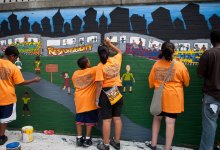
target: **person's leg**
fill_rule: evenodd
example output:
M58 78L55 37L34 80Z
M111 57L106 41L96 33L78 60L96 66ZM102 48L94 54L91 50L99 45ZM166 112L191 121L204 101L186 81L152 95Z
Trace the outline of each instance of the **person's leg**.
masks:
M7 124L5 123L0 123L0 136L3 136L5 133L6 127L7 129Z
M158 136L160 130L160 126L162 118L162 116L154 116L152 126L152 142L151 144L154 148L157 144Z
M123 91L125 94L126 90L126 86L123 87Z
M64 84L63 90L67 89L66 88L66 86Z
M92 127L94 126L91 126L87 125L86 128L86 137L91 137Z
M82 125L77 124L76 126L77 132L77 136L79 136L77 137L82 136Z
M129 91L131 94L132 90L132 86L129 87Z
M170 150L171 148L173 138L174 134L175 121L176 119L175 118L165 117L166 127L166 139L165 150Z
M113 117L114 126L115 130L115 133L114 138L115 142L119 142L120 141L122 126L122 122L121 117Z
M111 123L112 119L103 119L103 130L102 128L103 136L104 144L109 144L110 133L111 129Z
M220 103L216 101L215 100L214 98L208 95L205 95L203 101L202 119L202 132L200 144L200 150L213 150L213 148L215 137L217 125L217 121L220 110Z
M68 87L68 94L70 94L70 87Z

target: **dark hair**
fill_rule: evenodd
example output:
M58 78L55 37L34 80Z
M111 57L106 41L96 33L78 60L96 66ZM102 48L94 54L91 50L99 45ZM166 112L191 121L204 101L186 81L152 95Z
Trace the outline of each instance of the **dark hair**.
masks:
M36 56L35 59L36 61L40 61L40 56Z
M10 46L6 48L5 53L6 56L14 55L15 56L19 56L19 52L17 48L14 46Z
M24 94L29 95L29 92L26 91Z
M82 69L85 69L87 65L88 61L88 58L85 56L81 56L83 57L80 57L77 61L78 66Z
M110 54L109 49L106 45L100 45L98 48L98 52L100 60L103 64L106 64L108 58Z
M220 44L220 29L216 30L211 31L210 36L210 38L211 42L214 47L217 45L215 44Z
M161 51L161 52L158 57L159 58L161 59L163 57L166 59L164 60L171 61L173 60L172 54L173 56L175 46L174 45L173 43L169 42L165 42L162 44Z

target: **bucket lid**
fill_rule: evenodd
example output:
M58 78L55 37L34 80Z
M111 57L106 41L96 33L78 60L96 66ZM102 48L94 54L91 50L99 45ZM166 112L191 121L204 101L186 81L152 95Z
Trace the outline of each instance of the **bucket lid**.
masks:
M28 130L26 129L33 130L33 126L26 126L22 127L22 130Z
M8 144L7 143L6 148L16 148L20 146L20 143L18 142L13 142Z

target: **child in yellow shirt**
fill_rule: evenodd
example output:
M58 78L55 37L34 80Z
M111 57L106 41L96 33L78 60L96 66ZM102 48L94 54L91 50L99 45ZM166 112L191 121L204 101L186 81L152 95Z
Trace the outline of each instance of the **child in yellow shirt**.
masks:
M26 113L28 117L29 115L30 117L30 110L28 106L28 104L30 100L30 96L28 92L25 92L23 98L22 96L23 104L24 104L23 107L23 111L22 116L25 116Z

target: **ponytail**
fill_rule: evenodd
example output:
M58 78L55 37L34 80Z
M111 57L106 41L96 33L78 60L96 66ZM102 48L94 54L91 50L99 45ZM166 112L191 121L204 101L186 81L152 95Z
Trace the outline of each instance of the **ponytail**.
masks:
M173 60L174 47L175 48L174 44L170 42L164 42L162 45L160 54L159 54L158 58L160 58L160 59L164 57L166 59L164 60L171 61Z
M105 45L100 45L98 48L98 52L100 60L102 63L102 64L106 64L108 58L110 53L109 50L109 48Z

